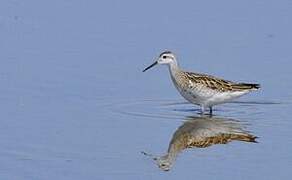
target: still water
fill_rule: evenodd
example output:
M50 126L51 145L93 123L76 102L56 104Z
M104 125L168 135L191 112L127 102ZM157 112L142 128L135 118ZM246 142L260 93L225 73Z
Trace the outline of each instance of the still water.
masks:
M129 1L91 1L86 4L82 1L43 1L0 1L0 84L0 180L99 179L261 179L291 179L292 157L292 123L291 119L292 85L291 66L292 29L291 20L292 14L290 1L241 2L229 1L194 1L190 3L166 3L154 1L137 2ZM215 107L213 117L202 117L198 115L199 108L184 101L173 86L166 67L158 66L142 74L142 70L148 65L164 50L172 50L177 56L181 67L187 70L211 74L230 80L261 84L262 88L233 102ZM225 138L219 137L208 140L213 146L196 139L220 131L228 132ZM168 160L170 168L165 171L157 166L160 158L171 152L175 157ZM176 13L162 13L165 10ZM203 144L200 148L194 145Z

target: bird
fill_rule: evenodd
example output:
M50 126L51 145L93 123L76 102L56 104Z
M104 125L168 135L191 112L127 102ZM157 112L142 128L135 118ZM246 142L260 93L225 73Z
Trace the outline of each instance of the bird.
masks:
M172 167L178 155L184 150L190 148L205 148L217 144L226 144L232 141L242 141L246 142L257 143L256 139L259 137L249 133L249 131L245 130L240 122L240 121L229 118L222 117L194 116L189 116L184 119L184 123L174 132L168 147L167 154L160 156L155 156L146 152L142 151L142 155L143 154L152 158L160 169L165 171L169 171Z
M199 105L201 110L200 114L204 115L206 109L209 108L209 114L212 115L213 113L213 106L229 102L246 94L252 91L258 90L260 88L260 84L244 83L240 83L234 82L220 78L211 75L200 73L190 72L182 70L179 65L175 54L170 51L163 51L159 56L157 60L152 64L144 69L143 72L159 64L164 65L168 65L171 78L174 85L179 92L186 100L195 105Z

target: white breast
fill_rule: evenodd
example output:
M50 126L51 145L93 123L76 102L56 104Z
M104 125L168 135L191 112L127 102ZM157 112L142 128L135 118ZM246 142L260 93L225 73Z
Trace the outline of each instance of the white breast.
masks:
M190 102L196 104L201 105L205 104L208 100L209 99L213 97L216 93L217 92L213 90L205 87L206 86L194 84L190 81L188 87L184 88L179 87L178 89L181 95Z
M244 91L222 92L217 93L215 94L206 101L207 106L211 106L227 102L230 102L232 100L250 92L249 90L244 90Z
M206 106L206 107L228 102L245 94L249 92L249 90L243 91L237 91L231 92L233 91L226 92L222 92L207 88L203 85L194 84L193 82L189 81L188 86L189 87L180 87L176 85L177 88L180 93L185 99L194 104Z

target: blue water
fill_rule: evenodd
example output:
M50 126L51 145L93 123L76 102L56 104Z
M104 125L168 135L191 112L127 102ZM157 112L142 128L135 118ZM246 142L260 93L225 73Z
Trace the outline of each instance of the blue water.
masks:
M67 1L63 0L41 1L0 1L0 115L0 179L8 180L95 179L251 179L291 179L292 155L292 123L291 119L292 85L291 67L292 27L292 1L277 1L193 1L189 2L149 1ZM189 149L181 153L170 172L161 171L148 157L143 156L140 152L145 151L158 155L166 152L171 137L187 116L196 115L198 107L185 103L173 86L166 67L156 67L144 73L140 72L155 59L161 51L168 49L176 53L180 64L184 69L211 74L231 80L260 83L263 89L242 98L236 103L231 103L216 107L214 114L218 117L234 119L245 125L247 130L259 137L259 143L232 142L226 145L216 145L202 149Z

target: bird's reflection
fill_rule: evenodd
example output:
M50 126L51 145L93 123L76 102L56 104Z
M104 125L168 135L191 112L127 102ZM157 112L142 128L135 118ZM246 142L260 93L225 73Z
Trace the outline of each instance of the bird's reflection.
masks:
M200 148L204 148L216 144L226 144L232 141L236 141L255 142L257 137L251 134L243 128L242 124L239 121L231 119L215 117L187 117L185 121L174 133L169 145L168 151L165 155L156 157L150 154L143 152L142 153L153 158L160 169L167 171L170 170L178 155L182 151L187 148L191 148L195 147Z

